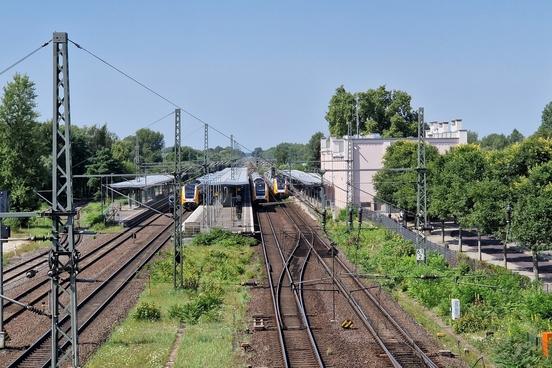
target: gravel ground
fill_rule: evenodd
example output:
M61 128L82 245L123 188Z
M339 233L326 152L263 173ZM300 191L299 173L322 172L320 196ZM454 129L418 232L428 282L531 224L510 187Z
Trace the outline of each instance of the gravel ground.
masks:
M335 321L334 314L331 280L323 280L328 275L314 258L309 262L304 280L322 280L305 288L306 309L325 363L330 367L387 367L391 366L380 347L376 343L372 336L364 326L344 297L337 292L335 294ZM267 318L267 329L263 331L252 331L250 354L247 361L252 367L283 367L275 323L271 296L265 271L261 280L263 286L251 289L252 297L248 312L248 317L252 323L254 317L263 316ZM389 312L420 346L440 367L467 367L464 363L457 359L437 356L437 352L442 348L440 344L409 316L405 313L389 294L383 290L378 290L377 294L381 302ZM288 219L279 208L279 215L272 213L281 243L285 240L282 229L292 229ZM343 329L340 325L345 318L353 321L353 329ZM308 215L303 218L312 225L317 225ZM264 260L260 246L257 253ZM291 240L287 239L288 246Z
M10 339L7 343L7 349L0 352L0 366L5 366L16 357L29 345L35 341L37 337L46 332L49 328L50 323L49 318L31 313L25 312L5 326ZM123 259L127 259L137 247L142 245L156 233L161 225L167 223L167 217L154 221L155 225L146 228L138 234L135 243L131 240L122 245L105 257L79 274L79 278L103 281L117 269ZM86 238L79 246L80 254L85 254L109 239L113 238L115 234ZM98 284L94 282L84 282L79 284L78 300L82 300L96 288ZM117 300L122 303L121 309L125 313L133 304L132 298L123 299L118 295ZM18 293L36 282L31 280L27 283L23 283L11 292ZM86 338L87 343L83 345L84 355L90 350L89 346L94 344L93 338ZM120 314L112 311L111 316L115 322L122 318ZM138 295L140 291L134 287L135 281L128 285L130 290L135 290L134 294ZM100 329L109 334L111 330L105 324ZM47 301L44 299L44 307L48 309ZM44 278L44 275L37 274L36 278L40 277ZM61 302L67 302L64 295ZM41 306L42 302L36 305ZM44 288L49 288L49 284ZM125 291L120 295L125 295Z

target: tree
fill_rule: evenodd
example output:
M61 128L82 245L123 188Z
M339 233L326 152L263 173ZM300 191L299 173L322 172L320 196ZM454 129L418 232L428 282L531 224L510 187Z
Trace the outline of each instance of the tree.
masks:
M252 157L258 158L262 157L263 151L264 150L260 147L255 147L253 151L252 152Z
M47 175L41 159L45 146L40 135L40 126L36 121L38 115L35 110L36 106L35 84L25 75L16 74L11 82L4 87L0 107L0 163L0 188L9 190L12 209L16 211L30 210L36 208L38 202L34 190L44 184L44 179Z
M552 188L548 188L537 192L532 192L522 196L516 204L514 208L512 224L512 233L515 239L532 252L533 268L535 278L538 279L539 275L538 259L540 251L552 249L552 210Z
M486 136L481 139L480 144L481 148L493 150L499 150L503 149L510 144L509 138L502 134L493 133Z
M401 140L394 143L387 149L383 159L383 169L379 171L375 174L373 179L378 198L402 209L412 212L416 212L417 174L415 170L417 166L417 143L410 141L403 141ZM439 155L437 150L434 146L426 145L426 161L429 165L438 158ZM391 169L404 169L402 168L412 169L409 171L395 171ZM429 170L428 179L431 180L432 174Z
M340 137L347 134L349 122L351 125L352 134L356 133L356 98L358 98L359 129L362 134L377 133L387 137L404 137L415 136L417 132L417 113L411 109L411 96L401 90L387 90L385 86L381 86L376 89L369 89L365 92L353 94L345 90L344 86L339 86L330 101L326 118L329 124L329 130L331 135Z
M131 142L133 149L132 155L134 156L134 151L136 144L136 139L138 139L139 149L140 158L141 162L162 162L162 150L164 146L164 137L162 133L151 130L146 128L143 128L138 130L134 136L129 136L124 139Z
M120 173L124 171L124 167L123 163L115 159L112 152L109 148L102 148L93 155L91 162L87 167L86 174L91 175L105 175L115 173ZM89 178L87 184L90 189L96 191L96 196L100 188L100 178Z
M470 217L474 207L474 199L471 194L471 187L484 178L487 167L486 159L478 145L462 145L452 148L444 157L438 175L433 186L432 194L430 204L435 201L433 212L439 212L442 214L448 214L454 218L459 225L459 250L462 251L462 227L471 226L472 224Z
M329 131L332 136L340 137L347 134L348 130L348 124L352 123L355 100L353 94L345 90L344 86L342 85L336 89L335 93L331 98L325 118L329 124Z
M321 168L320 161L321 139L325 137L322 132L315 132L311 137L306 147L307 151L308 168L318 170Z
M511 145L512 144L517 143L522 141L524 138L523 134L521 133L516 129L514 129L510 135L509 134L508 139Z
M543 137L552 137L552 102L549 102L545 107L542 113L541 118L541 124L538 129L536 133L536 135Z
M478 141L478 133L474 131L470 130L468 130L467 133L467 143L470 144L477 143Z

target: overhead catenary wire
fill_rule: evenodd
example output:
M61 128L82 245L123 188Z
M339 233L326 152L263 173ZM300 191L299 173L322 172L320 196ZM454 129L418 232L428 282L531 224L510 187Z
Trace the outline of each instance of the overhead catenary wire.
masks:
M52 39L50 39L50 40L44 43L37 48L32 51L15 62L4 69L0 71L0 76L2 75L27 59L36 53L40 50L45 47L51 43Z
M87 53L94 58L109 67L153 94L160 98L174 107L179 109L186 114L226 138L230 139L230 135L223 132L191 112L187 110L178 104L137 79L93 52L89 50L81 45L70 39L68 41L73 44L77 48ZM236 141L235 143L246 150L251 152L253 151Z

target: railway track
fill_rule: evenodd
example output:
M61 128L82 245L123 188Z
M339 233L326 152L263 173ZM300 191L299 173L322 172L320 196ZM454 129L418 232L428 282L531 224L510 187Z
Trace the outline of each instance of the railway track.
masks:
M261 231L264 258L268 276L279 339L281 347L283 367L326 367L322 359L319 348L313 334L312 327L305 309L305 303L303 289L303 284L306 267L313 251L306 245L301 237L297 236L292 241L291 248L287 251L283 240L279 238L269 212L258 213L258 220Z
M82 274L88 269L114 252L118 250L130 240L149 226L155 223L163 215L158 215L145 221L138 227L121 232L114 237L96 247L81 257L79 261L79 273ZM38 277L38 281L34 283L17 295L9 295L14 299L25 303L32 306L41 306L41 301L46 305L50 288L50 280L45 274ZM28 310L23 307L9 301L5 301L4 306L4 310L5 316L3 321L7 324L23 313ZM68 280L62 280L63 284Z
M79 301L77 308L78 312L78 325L79 333L83 333L109 304L124 288L132 279L135 275L170 239L170 230L173 224L171 223L162 226L162 230L125 261L105 280L88 295L83 300ZM50 335L49 329L42 335L15 360L7 367L19 367L26 368L47 367L50 363L51 346ZM64 329L68 330L70 321L67 315L62 315L60 321ZM66 350L68 343L64 337L60 337L60 343L62 351Z
M334 280L336 286L351 306L363 324L371 334L388 359L389 364L395 368L417 368L421 367L434 368L439 367L419 346L403 327L396 321L375 296L349 268L340 257L335 256L335 273L332 272L331 261L321 255L332 251L332 246L327 243L316 228L307 223L295 209L282 205L282 210L296 229L300 237L309 247L311 251L329 276L338 275Z
M38 253L27 259L14 265L9 267L4 270L4 285L5 287L14 282L25 278L28 271L37 271L47 267L48 263L48 257L49 251L47 250ZM156 213L153 209L147 209L146 210L129 219L124 222L124 230L110 240L113 241L128 234L136 227L140 225L144 226L142 223L146 221ZM168 208L168 202L167 198L162 198L147 204L151 207L158 211L165 212Z

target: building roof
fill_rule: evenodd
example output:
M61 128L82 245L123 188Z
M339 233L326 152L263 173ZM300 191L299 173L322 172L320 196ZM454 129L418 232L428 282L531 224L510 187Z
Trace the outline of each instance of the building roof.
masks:
M132 180L125 181L117 183L111 184L110 187L117 189L144 189L163 184L174 181L174 177L169 175L148 175L146 176L138 177Z
M216 185L237 185L249 185L248 170L246 167L234 167L234 177L232 177L232 169L228 168L212 173L203 176L197 179L197 180L203 184Z
M291 180L298 181L304 185L313 186L317 186L321 185L321 179L320 174L314 173L309 173L298 170L291 170ZM290 171L288 170L281 170L280 172L284 175L289 177Z

